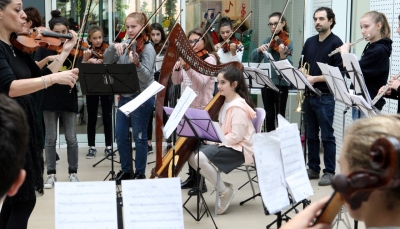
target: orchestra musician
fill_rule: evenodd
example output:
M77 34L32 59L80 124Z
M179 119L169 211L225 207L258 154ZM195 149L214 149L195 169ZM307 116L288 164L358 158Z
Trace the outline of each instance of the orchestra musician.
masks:
M102 118L104 129L105 143L106 147L104 151L105 155L107 156L111 155L115 156L112 151L112 112L113 96L109 95L86 95L86 100L88 117L87 130L88 145L89 147L87 155L86 153L86 158L90 159L95 157L97 151L95 147L96 126L97 120L98 109L99 101L101 101L102 114ZM105 51L108 46L108 44L103 41L103 30L99 26L95 25L89 28L87 40L90 47L88 50L84 50L83 54L82 63L98 64L102 64L104 62L101 58Z
M220 62L222 63L226 63L234 61L242 62L243 48L243 46L240 41L238 41L232 33L233 33L233 28L232 23L229 17L224 17L220 19L219 24L218 30L219 36L219 43L215 45L215 49L218 50L217 53L220 58ZM226 42L222 48L221 45L221 44L226 41Z
M172 81L174 85L181 84L183 92L188 86L197 93L197 96L189 107L203 110L213 97L215 77L204 75L191 69L181 58L174 64L174 70L172 74ZM187 36L189 41L197 55L207 63L215 65L219 64L219 59L218 55L215 51L212 39L208 33L200 40L199 40L205 32L205 30L201 28L197 28L190 31ZM197 195L196 183L197 177L196 172L193 168L189 166L189 178L181 184L181 189L186 189L190 188L188 195ZM203 183L203 193L207 191L205 183Z
M400 76L399 74L397 75L392 75L391 80L390 78L389 82L387 86L390 88L385 92L385 97L399 100L400 96L400 83L399 76ZM398 17L398 26L396 31L400 36L400 14ZM378 94L383 93L382 91L384 90L384 86L383 86L379 89ZM400 113L400 104L398 101L398 104L397 113Z
M392 50L392 41L390 38L391 33L389 24L386 17L383 13L375 11L370 11L363 15L360 20L360 25L363 37L370 35L365 39L369 41L365 47L359 63L365 82L370 97L373 98L377 95L380 88L386 84L390 66L390 57ZM354 108L352 110L353 120L366 115ZM375 103L375 107L381 111L386 101L382 98ZM345 43L340 49L341 53L348 53L350 48L350 43Z
M218 76L218 87L220 94L226 98L218 116L220 125L227 143L210 143L205 145L201 145L197 154L194 151L189 158L190 165L196 169L199 165L201 174L211 183L216 187L219 185L219 193L220 199L217 213L222 214L227 210L235 193L232 185L221 180L217 184L217 172L212 163L220 170L227 174L234 169L244 163L249 164L253 162L253 156L254 152L253 147L252 136L256 132L252 123L252 119L256 117L255 107L251 100L249 91L243 75L240 70L232 66L228 66L221 70Z
M270 42L272 38L268 37L263 41L263 44L251 52L250 57L250 62L261 63L263 59L265 63L269 63L269 59L263 54L264 51L268 51L276 61L287 59L292 64L292 60L293 44L289 38L289 29L285 17L279 12L273 12L269 17L269 21L268 25L272 33L276 34L282 41L280 45L274 38L269 47L267 46ZM271 77L274 84L280 89L280 93L276 92L268 87L265 87L261 90L264 107L266 111L266 122L267 132L275 130L276 126L276 119L278 113L285 117L286 107L288 96L289 84L284 80L280 80L275 70L271 70ZM278 22L281 17L281 21L279 24Z
M63 85L55 85L55 86L42 91L42 96L40 106L40 110L42 111L45 125L45 147L47 174L44 186L46 189L50 189L54 187L54 183L57 181L56 174L56 149L58 122L59 118L62 117L67 145L68 169L69 177L69 181L74 182L78 182L79 180L77 176L78 164L78 144L76 134L76 115L78 111L77 89L75 85L72 89ZM52 31L57 33L64 34L69 33L68 20L60 15L62 13L58 10L53 10L51 13L52 17L49 22L49 26ZM57 51L50 50L40 47L38 51L35 54L35 60L38 61L42 60L49 56L57 54ZM73 56L69 55L67 59L59 69L60 72L71 69L72 65ZM53 62L58 62L56 57Z
M29 139L28 140L28 146L24 153L25 157L24 169L26 172L26 178L16 195L6 198L1 210L0 217L0 228L27 228L27 223L36 203L36 194L43 194L43 155L41 146L42 140L40 126L35 109L35 101L31 94L40 90L45 91L57 85L65 85L69 88L73 88L78 78L78 69L57 73L62 64L67 57L76 42L76 34L71 30L72 39L65 42L62 51L55 61L41 70L28 53L24 53L15 47L15 37L17 32L22 32L26 24L26 15L23 10L23 4L21 0L0 0L0 65L2 70L0 73L0 93L3 93L12 98L21 106L25 113L27 119Z
M148 37L151 28L147 25L148 20L145 14L140 12L133 12L128 15L125 21L126 29L129 39L125 40L120 43L113 43L105 50L103 63L131 64L135 63L139 81L140 91L145 90L154 80L154 71L156 55L154 48ZM136 147L135 168L136 170L132 177L135 179L146 179L145 172L147 160L147 154L148 150L147 145L147 130L149 119L153 110L155 102L155 97L153 96L131 113L130 117L128 117L118 109L116 119L116 137L118 149L120 156L122 170L117 175L116 180L119 185L122 180L131 179L131 171L130 166L131 164L130 155L129 126L132 125L133 137ZM139 95L137 94L121 94L118 106L121 107ZM136 38L136 52L134 53L126 48L131 40ZM141 34L138 34L144 26L145 28Z
M324 163L325 167L322 178L318 183L319 186L326 186L331 184L331 178L335 175L336 159L336 145L333 126L333 122L335 107L335 102L334 97L331 93L327 85L317 62L320 62L339 67L339 69L343 69L343 63L340 55L334 55L330 57L327 55L332 51L339 47L343 44L339 37L332 33L331 30L335 24L335 15L331 9L326 7L320 7L314 13L314 24L315 28L318 32L318 34L307 39L303 47L302 54L304 57L303 61L310 64L309 74L304 74L311 85L321 91L322 95L320 97L307 88L305 94L306 96L303 105L304 116L306 125L305 126L308 150L308 173L309 179L319 179L320 175L320 140L319 133L321 129L321 136L324 152Z
M400 116L396 115L381 115L374 116L360 120L357 120L347 128L344 135L342 148L340 153L339 162L342 173L347 176L355 171L362 170L374 170L371 166L370 159L371 145L378 139L384 137L393 137L400 141L400 135L398 130L400 129ZM367 229L390 228L396 229L400 228L400 219L398 216L400 213L400 187L392 187L394 188L374 189L367 200L363 201L360 207L354 211L346 200L345 203L350 216L356 220L364 222ZM324 224L317 224L314 226L310 226L313 220L325 205L328 199L324 199L316 202L306 208L287 223L280 228L286 229L321 228L332 228L332 225Z

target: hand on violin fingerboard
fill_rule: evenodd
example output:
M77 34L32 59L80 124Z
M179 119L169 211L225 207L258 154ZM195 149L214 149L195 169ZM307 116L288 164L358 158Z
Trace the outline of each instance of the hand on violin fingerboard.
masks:
M72 34L72 37L73 35L72 39L68 40L65 42L64 41L63 47L63 51L65 51L69 53L75 46L77 41L77 35L75 31L71 30L68 31Z
M129 58L130 62L134 64L138 67L140 66L140 59L138 53L135 52L134 54L131 50L129 53Z
M232 55L236 55L237 46L238 45L234 43L230 43L230 50L232 54Z

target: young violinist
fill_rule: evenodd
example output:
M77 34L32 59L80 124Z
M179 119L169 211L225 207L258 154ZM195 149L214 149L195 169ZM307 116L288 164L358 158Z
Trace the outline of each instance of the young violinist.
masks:
M220 58L220 62L224 64L229 62L236 61L241 62L242 60L243 50L243 46L241 42L236 39L233 33L233 28L232 23L229 17L223 17L220 21L218 30L219 32L220 41L219 43L215 45L216 50L218 50L217 53ZM224 42L226 43L221 48L221 44Z
M189 107L203 110L213 97L215 77L207 76L193 70L180 58L175 64L173 73L172 74L172 80L173 84L181 84L183 93L187 86L194 90L197 94L197 96ZM189 41L197 55L206 62L214 65L219 64L219 59L218 55L215 51L212 39L208 33L200 40L205 31L201 28L197 28L190 31L187 36ZM197 194L195 187L196 187L196 172L193 168L189 166L189 178L181 184L181 189L186 189L190 188L188 194L193 195ZM204 182L202 192L206 192L207 190Z
M268 51L276 61L287 59L292 65L292 60L293 44L289 38L289 27L287 26L287 22L284 16L279 12L273 12L269 17L269 21L268 25L272 34L275 33L276 37L281 41L280 45L274 38L269 47L267 47L271 40L268 36L263 42L263 44L251 52L250 57L250 62L260 63L264 60L265 63L269 63L269 59L263 54L263 51ZM288 95L289 85L285 80L279 78L275 70L270 71L272 75L271 77L274 84L280 89L280 94L269 88L265 87L261 90L264 107L266 111L266 122L267 132L275 130L276 126L275 127L277 114L281 114L285 118L286 107ZM278 24L280 17L282 17L280 22Z
M219 191L220 201L218 210L218 214L223 214L229 206L235 192L231 184L221 181L217 185L217 172L212 163L220 170L227 174L238 166L244 163L249 164L253 162L253 148L252 137L255 131L252 121L256 116L255 108L251 100L248 88L243 75L238 69L232 66L227 66L218 75L218 88L221 95L225 97L225 102L219 113L219 122L227 142L226 144L220 143L200 146L198 155L194 151L190 156L189 161L190 165L196 169L199 165L201 174L211 183L216 187L219 185Z
M55 86L43 91L40 107L41 111L43 111L43 115L45 126L45 147L47 174L44 186L46 189L50 189L54 187L54 183L57 181L56 174L56 148L58 121L61 116L64 126L64 131L67 144L68 169L69 181L74 182L78 182L79 180L77 176L78 162L78 146L76 134L76 115L78 111L77 89L75 85L72 89L66 86L60 85L55 85ZM69 33L67 20L59 15L62 13L56 9L51 12L52 17L49 23L50 29L54 32L62 34L66 34ZM41 47L35 54L35 60L39 61L46 58L48 56L57 54L57 51L47 50ZM73 57L70 54L58 71L61 72L72 68L72 61ZM57 58L52 62L58 62Z
M344 140L340 154L339 163L342 173L347 176L355 171L364 170L374 170L371 165L370 159L371 145L378 139L384 137L393 137L400 141L400 135L398 130L400 129L400 117L397 115L379 115L356 121L347 128L344 135ZM365 201L361 202L361 206L357 209L352 209L347 201L344 201L350 216L356 220L363 221L367 229L381 229L385 228L398 229L400 228L400 194L400 187L380 189L373 189L370 195ZM309 205L305 210L301 212L281 228L285 229L322 228L332 228L332 226L327 224L317 224L312 227L310 226L314 218L320 213L318 213L325 205L327 198ZM396 163L398 169L399 164ZM333 214L338 214L334 211ZM397 157L399 156L397 151Z
M391 33L390 26L386 17L383 13L375 11L371 11L366 13L361 17L360 22L361 31L363 37L370 36L366 38L368 42L359 61L360 67L362 71L367 89L371 99L377 95L380 88L386 84L389 73L390 63L390 57L392 50L392 41L390 38ZM348 53L350 49L350 43L346 43L340 47L340 53ZM377 109L382 110L382 109L386 101L382 98L374 104ZM356 119L360 117L364 117L363 113L353 108L353 119Z
M42 70L38 67L28 53L24 53L15 46L15 33L22 32L26 23L26 15L23 10L23 4L21 0L0 0L0 65L2 70L0 72L0 92L5 94L17 102L24 111L27 119L28 131L28 145L25 151L25 158L24 169L26 172L26 178L19 190L13 197L6 197L5 201L1 209L0 218L0 228L27 228L29 217L35 206L36 202L36 193L43 194L43 155L41 147L42 142L40 126L35 109L35 101L31 94L40 90L45 91L50 89L58 85L64 85L69 89L74 86L78 77L78 69L57 73L59 69L76 42L76 34L71 31L72 39L66 41L61 52L55 61Z
M95 145L96 127L99 102L101 100L102 116L106 148L105 148L104 152L106 156L113 154L111 145L112 143L112 110L113 96L109 95L86 95L86 100L88 117L87 130L88 143L89 149L86 158L89 159L94 158L97 152ZM87 39L88 43L91 47L83 52L82 64L83 63L100 64L104 61L98 57L102 55L108 46L108 44L103 41L103 33L102 29L98 26L91 26L88 31L88 35ZM103 51L102 47L106 47Z
M154 70L156 55L154 48L148 37L150 30L148 24L148 20L145 14L140 12L132 12L126 18L125 23L128 39L116 44L113 43L105 50L103 63L131 64L135 64L138 76L140 89L142 91L146 89L154 80ZM118 184L122 180L131 179L130 168L131 163L130 156L129 126L132 125L133 137L136 148L135 166L136 170L132 177L135 179L146 179L145 173L148 149L147 146L147 130L149 119L154 107L156 97L152 97L145 102L128 117L119 110L117 111L116 120L116 137L118 149L120 156L122 170L117 175L116 180ZM121 94L118 106L120 107L137 97L138 93L134 94ZM131 40L136 38L136 52L134 53L126 48ZM144 26L144 31L139 33Z

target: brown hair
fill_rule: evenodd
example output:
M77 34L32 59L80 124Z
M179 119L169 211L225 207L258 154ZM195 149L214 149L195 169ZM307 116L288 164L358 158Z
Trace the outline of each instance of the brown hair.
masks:
M134 12L127 15L127 16L125 20L125 24L128 18L132 18L136 19L141 26L144 26L148 21L147 17L144 13L140 12ZM150 25L147 25L143 32L144 33L148 36L152 35L149 33L151 32Z
M26 22L32 21L32 28L39 27L42 25L42 18L39 12L36 8L32 7L27 7L29 8L24 9L25 14L27 15L26 20Z
M342 156L344 156L348 162L349 169L353 171L361 169L368 169L372 170L369 153L372 145L378 138L390 136L394 137L400 140L400 115L379 115L371 117L357 120L346 129L343 143L341 151ZM387 204L387 209L393 209L394 205L399 203L400 199L400 187L399 187L386 190L388 199Z
M207 33L203 38L205 46L205 48L210 54L214 55L217 61L217 65L221 64L220 61L220 59L218 55L215 50L213 40L209 34ZM197 28L192 30L188 33L187 38L188 38L193 34L195 34L201 37L202 37L205 31L203 28Z
M95 25L94 25L90 27L88 31L88 40L87 40L89 45L92 45L90 41L89 40L89 39L93 34L94 33L98 31L101 31L102 35L104 35L103 31L99 26Z
M381 38L390 38L391 36L391 31L390 26L386 17L383 13L375 11L369 11L362 16L362 18L366 17L370 17L372 21L376 24L381 23L381 27L380 32Z

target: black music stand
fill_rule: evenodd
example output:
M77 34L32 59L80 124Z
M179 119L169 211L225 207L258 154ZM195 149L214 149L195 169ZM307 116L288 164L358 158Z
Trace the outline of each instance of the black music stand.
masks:
M198 109L188 108L185 113L183 117L179 123L176 130L176 134L179 136L198 139L197 153L199 151L200 143L206 140L216 142L221 142L221 137L215 127L211 118L206 110L202 110ZM184 202L183 207L196 221L200 221L205 214L209 214L213 222L215 227L217 228L216 224L201 192L202 188L202 182L200 185L200 167L197 167L197 180L196 184L197 202L197 215L195 216L187 209L185 205L193 197L191 196ZM173 109L164 106L165 111L167 115L171 114ZM205 209L203 213L200 212L200 198ZM199 164L199 161L196 163Z

